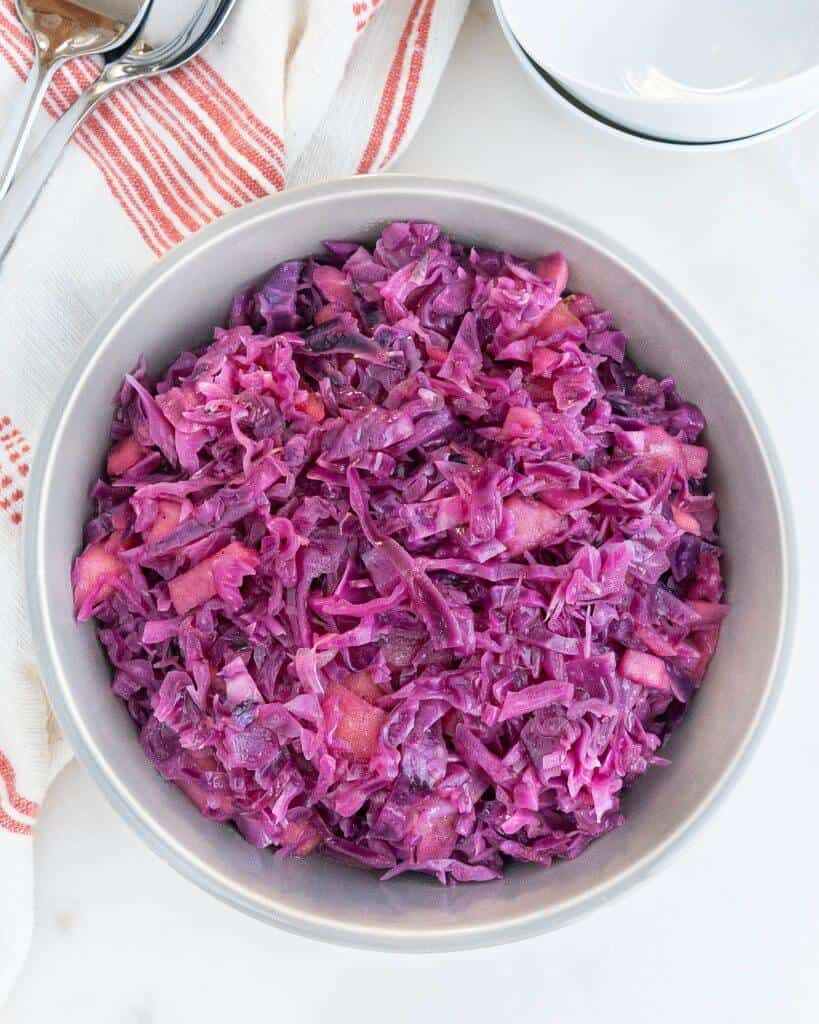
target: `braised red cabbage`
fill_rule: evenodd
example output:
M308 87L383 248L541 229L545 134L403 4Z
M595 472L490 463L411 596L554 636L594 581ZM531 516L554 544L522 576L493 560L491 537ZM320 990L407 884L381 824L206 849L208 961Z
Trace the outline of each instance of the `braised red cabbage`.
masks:
M142 362L118 393L106 471L93 489L94 511L72 573L77 618L94 618L113 669L113 688L139 727L143 749L162 776L180 787L206 817L233 823L250 843L300 856L315 851L393 875L409 870L427 872L446 882L497 878L508 860L542 863L577 856L591 840L622 824L622 790L663 758L657 753L705 675L725 615L715 499L708 489L701 411L676 393L673 381L644 374L626 355L626 338L589 295L570 292L566 260L556 253L534 262L455 243L430 223L394 223L372 247L331 241L322 255L280 263L261 287L240 292L211 344L185 353L154 383Z

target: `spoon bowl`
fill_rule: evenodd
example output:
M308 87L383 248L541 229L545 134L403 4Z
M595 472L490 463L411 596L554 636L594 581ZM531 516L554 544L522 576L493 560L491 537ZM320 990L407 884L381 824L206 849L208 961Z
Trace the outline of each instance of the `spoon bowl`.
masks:
M120 5L117 12L101 13L82 4L63 0L16 0L18 15L34 41L37 57L43 64L83 56L102 53L120 44L145 5L138 0L130 0L131 16L124 19Z
M171 71L193 58L219 31L235 5L236 0L203 0L191 22L174 37L154 49L141 37L118 60L107 63L100 77L91 88L98 95L94 102L94 106L112 89L138 79Z
M32 70L17 105L12 109L0 140L0 200L9 189L49 83L56 70L66 61L81 57L108 53L125 45L139 28L154 0L95 0L95 8L74 0L15 0L18 16L34 42L34 60Z

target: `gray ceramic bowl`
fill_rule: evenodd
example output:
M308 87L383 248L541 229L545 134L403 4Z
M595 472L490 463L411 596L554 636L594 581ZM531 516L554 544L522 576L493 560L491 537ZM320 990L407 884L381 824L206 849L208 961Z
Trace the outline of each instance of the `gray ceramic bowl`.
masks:
M234 214L196 236L151 270L94 332L55 405L39 444L27 507L27 578L31 616L39 661L57 716L75 751L114 806L145 841L178 870L214 895L261 919L314 938L379 949L436 951L484 946L535 935L599 904L651 873L715 803L757 739L783 671L793 584L789 520L776 463L758 414L715 338L677 295L636 259L563 213L476 185L393 176L336 182L281 194ZM90 624L80 628L73 622L69 572L88 510L88 488L102 464L111 416L110 397L142 351L153 371L161 371L181 349L207 338L210 326L223 320L232 291L262 275L276 261L317 250L324 237L370 240L387 221L408 218L435 220L457 238L533 256L560 247L571 262L573 288L592 290L632 338L632 352L648 370L674 374L683 394L701 403L708 420L714 484L719 494L732 612L707 680L683 726L669 742L670 767L649 772L624 798L627 825L592 845L579 859L549 868L514 865L500 882L444 888L427 879L405 876L384 885L374 876L317 857L282 862L247 845L232 828L205 820L176 788L164 783L145 759L124 706L109 691L109 670Z

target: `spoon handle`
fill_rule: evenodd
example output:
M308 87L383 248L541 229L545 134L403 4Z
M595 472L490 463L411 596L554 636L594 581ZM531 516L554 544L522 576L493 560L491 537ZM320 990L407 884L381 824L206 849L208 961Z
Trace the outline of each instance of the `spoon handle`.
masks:
M9 116L0 135L0 200L6 194L10 186L43 99L52 76L57 66L54 62L45 63L36 58L22 93L13 105Z
M65 148L81 123L103 98L120 84L99 80L84 91L72 105L54 124L22 170L16 177L6 197L0 205L0 262L4 258L37 198L57 165Z

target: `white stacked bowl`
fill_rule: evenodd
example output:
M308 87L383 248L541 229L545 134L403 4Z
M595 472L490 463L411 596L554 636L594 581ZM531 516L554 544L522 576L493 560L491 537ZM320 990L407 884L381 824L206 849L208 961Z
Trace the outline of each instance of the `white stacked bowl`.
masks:
M627 0L578 0L566 5L542 0L495 0L499 16L525 55L589 112L631 132L668 142L710 144L762 136L800 120L819 107L819 3L815 0L690 0Z

